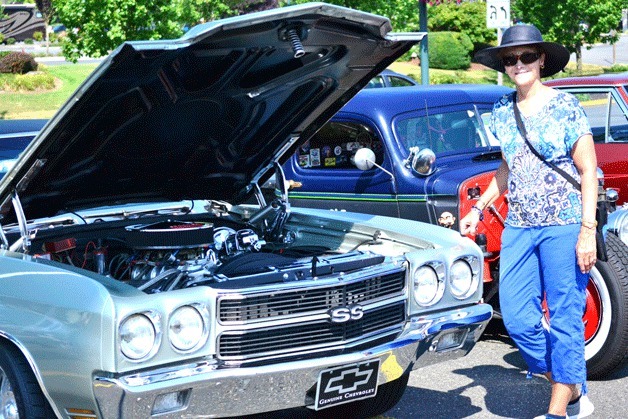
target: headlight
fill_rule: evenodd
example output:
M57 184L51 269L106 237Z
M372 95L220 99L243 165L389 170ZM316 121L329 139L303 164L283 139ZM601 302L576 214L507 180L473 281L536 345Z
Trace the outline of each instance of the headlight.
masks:
M121 323L119 328L120 346L122 353L128 358L132 360L140 360L146 358L156 349L157 331L155 323L145 314L138 313L130 316Z
M442 281L440 279L434 268L430 266L422 266L415 270L413 275L414 297L418 305L427 306L434 304L442 297L443 293Z
M465 260L456 260L451 267L449 279L451 293L456 298L461 299L466 298L474 292L477 288L477 281L475 281L471 267Z
M170 342L175 349L182 352L190 351L198 347L204 343L207 337L207 317L204 315L205 311L200 307L187 305L179 308L172 313L169 322L169 338Z

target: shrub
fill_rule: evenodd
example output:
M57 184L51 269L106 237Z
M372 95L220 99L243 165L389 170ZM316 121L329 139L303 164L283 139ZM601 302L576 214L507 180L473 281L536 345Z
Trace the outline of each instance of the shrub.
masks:
M16 43L16 39L11 37L10 37L6 39L5 42L8 45L12 45Z
M37 69L38 65L33 56L30 54L22 52L12 52L0 59L0 73L24 74Z
M627 72L628 70L628 65L620 64L613 64L607 71L605 68L604 72L615 73Z
M51 74L39 72L30 74L16 75L15 77L6 87L14 91L26 91L47 90L52 90L55 86L55 79Z
M469 38L466 34L455 32L434 32L429 35L428 40L428 45L429 64L430 68L434 68L456 70L461 70L469 68L471 61L471 53L473 50L473 45Z
M468 72L458 70L452 73L434 72L430 73L430 84L477 84L479 79L468 74Z
M41 42L44 38L44 36L42 32L40 31L35 31L33 34L33 40Z
M4 36L1 32L0 35L0 44L4 42Z
M34 40L31 38L26 38L24 41L24 43L30 45L34 44Z

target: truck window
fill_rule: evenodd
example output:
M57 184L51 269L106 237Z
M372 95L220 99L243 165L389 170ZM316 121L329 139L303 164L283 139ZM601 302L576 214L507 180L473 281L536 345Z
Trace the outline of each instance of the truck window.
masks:
M395 134L406 151L412 147L429 148L436 153L488 146L488 141L486 135L483 131L474 110L464 110L447 113L441 113L425 116L408 117L397 121L394 127Z
M331 170L342 169L352 169L359 170L352 164L352 159L356 151L361 148L367 147L374 151L377 164L381 165L383 161L384 150L382 142L374 130L365 124L350 122L328 122L307 142L298 148L296 152L299 164L302 168L311 169L327 169Z

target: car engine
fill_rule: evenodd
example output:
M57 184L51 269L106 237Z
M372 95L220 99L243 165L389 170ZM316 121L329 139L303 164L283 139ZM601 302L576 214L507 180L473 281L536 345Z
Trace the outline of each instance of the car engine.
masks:
M31 251L35 256L89 270L129 284L146 293L156 293L202 285L225 287L240 287L309 279L339 272L347 272L381 263L385 257L356 249L343 253L322 246L300 245L294 242L298 233L286 229L279 232L274 228L264 228L270 223L264 222L254 224L227 217L183 217L160 218L154 222L138 223L131 220L111 222L95 222L91 224L39 230L31 244Z

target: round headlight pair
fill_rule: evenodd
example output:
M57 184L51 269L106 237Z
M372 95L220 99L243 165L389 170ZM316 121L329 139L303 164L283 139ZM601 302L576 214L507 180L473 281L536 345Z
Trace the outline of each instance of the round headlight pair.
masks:
M439 263L432 263L434 264L424 265L415 270L413 274L413 290L415 301L422 306L430 306L437 303L443 297L445 289L444 282L445 273L443 264ZM449 274L449 288L452 295L458 299L463 299L468 297L476 291L478 286L478 279L474 276L473 271L479 269L479 262L473 258L469 260L463 259L456 260L452 265Z
M119 329L120 339L120 348L124 356L134 361L143 360L153 355L157 350L161 340L161 331L159 325L159 316L150 312L131 314L121 324ZM168 338L173 348L179 352L188 352L198 348L206 342L208 334L208 316L206 310L196 305L187 305L178 308L171 314L168 324Z

